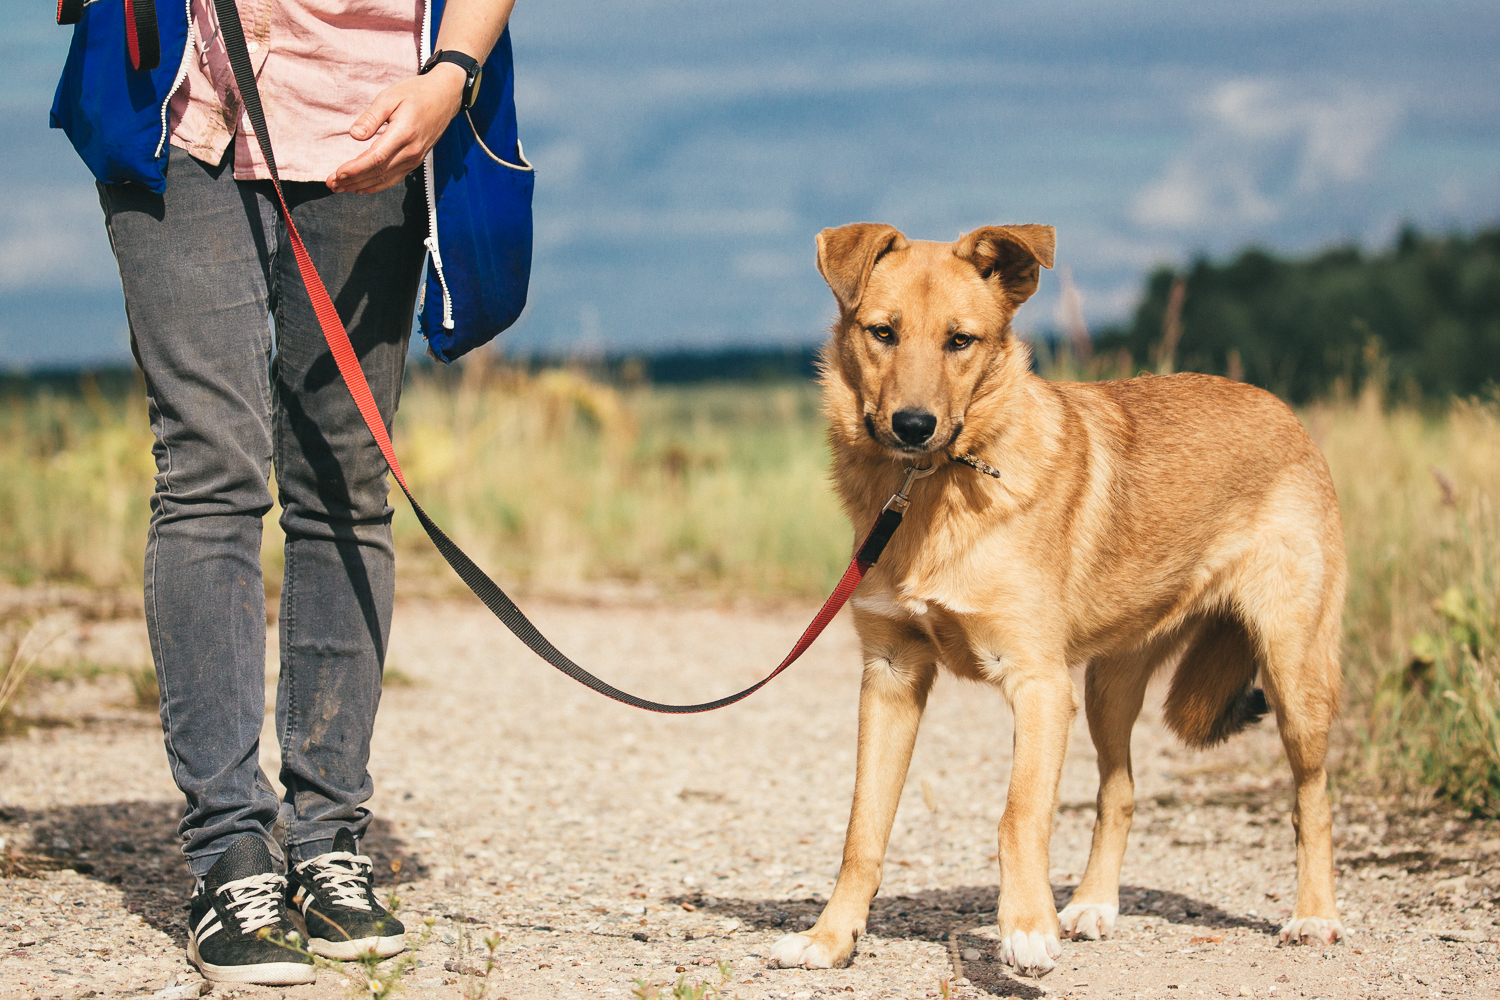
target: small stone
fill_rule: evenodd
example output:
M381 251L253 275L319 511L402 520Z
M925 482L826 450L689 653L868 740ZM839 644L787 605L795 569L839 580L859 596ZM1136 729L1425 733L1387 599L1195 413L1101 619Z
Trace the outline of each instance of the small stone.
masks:
M1239 989L1238 996L1241 997L1254 997L1254 992L1250 987L1242 985Z
M964 961L972 962L977 961L981 958L981 953L978 949L972 948L964 948L961 954Z
M643 931L636 931L631 934L631 937L635 940L641 942L647 942L650 940L648 934Z
M204 979L199 981L178 985L174 985L157 991L151 995L152 1000L194 1000L210 990L212 985Z

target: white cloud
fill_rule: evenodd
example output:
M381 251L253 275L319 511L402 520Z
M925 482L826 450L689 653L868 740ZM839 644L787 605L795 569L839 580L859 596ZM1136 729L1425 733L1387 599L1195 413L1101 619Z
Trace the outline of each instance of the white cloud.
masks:
M1238 224L1266 224L1282 217L1302 200L1366 179L1377 155L1387 146L1400 123L1403 103L1392 93L1375 92L1348 84L1320 88L1254 77L1221 83L1198 105L1203 124L1189 146L1168 165L1160 178L1135 195L1131 217L1140 224L1168 229L1187 230Z

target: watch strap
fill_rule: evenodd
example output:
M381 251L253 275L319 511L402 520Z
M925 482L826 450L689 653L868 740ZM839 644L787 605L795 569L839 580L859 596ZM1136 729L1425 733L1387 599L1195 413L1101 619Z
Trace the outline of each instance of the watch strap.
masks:
M440 50L435 50L419 71L419 75L425 74L440 63L447 62L456 65L466 73L461 109L466 111L472 108L476 98L482 69L480 62L468 54L455 50Z

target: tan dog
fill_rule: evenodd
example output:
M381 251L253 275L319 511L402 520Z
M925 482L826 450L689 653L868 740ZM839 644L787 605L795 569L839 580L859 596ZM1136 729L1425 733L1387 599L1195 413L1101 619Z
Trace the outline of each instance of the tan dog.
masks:
M849 963L881 880L884 856L922 712L937 669L998 686L1015 711L1014 760L999 838L999 958L1033 977L1054 969L1061 935L1094 938L1110 935L1118 910L1118 881L1134 805L1129 736L1156 668L1176 665L1166 704L1166 721L1188 745L1210 746L1274 709L1295 781L1298 895L1281 941L1335 942L1342 934L1335 905L1324 751L1341 681L1338 655L1346 570L1338 505L1325 462L1293 414L1266 391L1196 373L1087 384L1049 383L1031 373L1029 350L1012 334L1011 319L1053 261L1054 229L1038 225L983 227L950 244L910 241L889 225L856 224L818 234L818 265L840 305L823 376L837 488L858 533L867 531L910 467L932 465L934 473L914 486L904 524L852 601L864 659L854 800L836 889L813 929L778 941L771 959L782 966L833 967ZM1078 697L1067 668L1087 664L1085 705L1101 778L1091 852L1085 876L1059 916L1049 883L1049 845L1059 780Z

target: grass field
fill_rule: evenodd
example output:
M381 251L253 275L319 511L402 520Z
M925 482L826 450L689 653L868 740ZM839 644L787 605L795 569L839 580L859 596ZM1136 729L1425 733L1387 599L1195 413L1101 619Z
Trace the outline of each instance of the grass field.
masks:
M707 590L723 597L820 596L833 584L848 558L851 531L830 491L816 388L802 383L615 389L562 369L530 375L468 362L460 371L414 377L398 418L396 442L413 488L435 518L503 584L530 594L580 593L607 581L662 594ZM1369 394L1307 407L1299 413L1328 458L1341 499L1351 572L1345 643L1346 713L1361 769L1485 813L1500 813L1500 569L1500 408L1493 399L1435 407L1389 406ZM101 392L86 381L78 394L28 394L0 403L0 577L14 583L67 582L102 587L137 587L153 467L145 408L137 392ZM402 500L397 500L396 531L404 593L456 593L462 585L446 571ZM263 560L273 594L280 567L280 534L268 517Z

